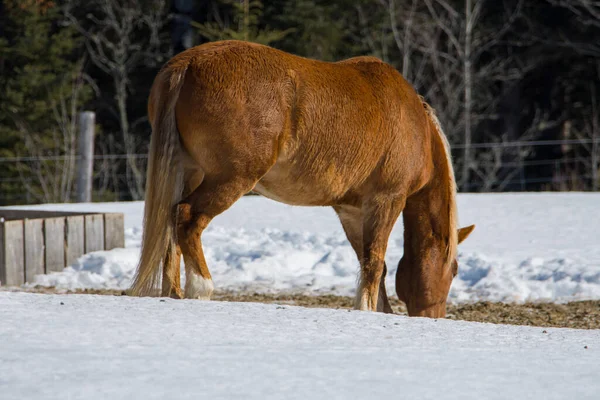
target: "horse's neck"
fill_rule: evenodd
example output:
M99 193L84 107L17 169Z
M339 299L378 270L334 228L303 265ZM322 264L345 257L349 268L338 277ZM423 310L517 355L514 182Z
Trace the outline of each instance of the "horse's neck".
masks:
M405 208L403 212L405 252L412 253L417 253L423 250L423 243L431 243L431 239L438 241L440 239L447 243L449 235L450 225L450 216L447 198L447 191L443 185L434 180L425 188L407 199Z
M441 137L433 134L432 153L435 160L429 181L420 191L407 198L406 205L403 213L405 244L405 254L417 256L427 245L431 246L435 244L443 248L450 257L454 256L456 245L452 243L456 241L455 232L456 219L455 200L455 185L451 165L448 161L448 155Z

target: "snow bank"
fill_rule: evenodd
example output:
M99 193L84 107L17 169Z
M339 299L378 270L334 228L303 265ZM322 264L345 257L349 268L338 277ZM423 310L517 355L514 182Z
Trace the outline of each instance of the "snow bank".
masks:
M459 274L451 287L450 300L456 302L484 300L512 302L537 301L563 301L600 298L600 248L597 229L600 225L600 195L577 193L561 194L543 193L539 194L493 194L459 195L459 210L463 224L477 223L477 229L459 249ZM257 197L245 197L214 221L202 237L206 255L217 289L280 291L285 290L309 293L325 292L346 295L354 294L358 263L334 213L328 208L291 207ZM127 288L132 277L139 255L143 203L116 203L33 206L48 209L113 211L126 213L126 248L85 255L75 264L60 273L37 276L34 284L64 289L87 288ZM387 283L390 294L394 293L394 277L396 266L402 254L402 225L399 221L391 235L387 255L388 272Z
M405 317L365 312L302 308L286 306L111 296L70 295L66 296L0 292L0 396L3 400L22 399L234 399L381 399L385 398L448 399L596 399L600 388L600 337L595 331L511 326Z

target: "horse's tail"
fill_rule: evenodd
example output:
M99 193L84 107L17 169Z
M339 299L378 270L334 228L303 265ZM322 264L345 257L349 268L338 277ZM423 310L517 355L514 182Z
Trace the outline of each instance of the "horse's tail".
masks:
M134 280L129 294L136 296L157 296L160 287L163 267L162 262L168 250L174 251L175 245L175 219L173 208L181 199L183 188L183 171L180 158L181 148L174 109L183 83L188 63L182 65L166 65L158 74L152 87L148 106L152 129L147 172L141 255Z

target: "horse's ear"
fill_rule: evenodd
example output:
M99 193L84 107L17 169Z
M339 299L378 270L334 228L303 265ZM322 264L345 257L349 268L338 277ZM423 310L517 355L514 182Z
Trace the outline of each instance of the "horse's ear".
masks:
M458 242L459 244L463 242L472 232L475 228L475 225L472 225L458 229Z

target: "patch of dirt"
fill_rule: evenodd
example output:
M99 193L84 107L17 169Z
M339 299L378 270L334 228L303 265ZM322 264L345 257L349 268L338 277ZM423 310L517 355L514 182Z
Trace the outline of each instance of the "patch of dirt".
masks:
M579 301L563 304L543 303L510 304L500 303L482 302L449 306L447 318L462 320L505 324L556 327L562 327L584 329L600 329L600 301Z
M600 301L580 301L563 304L543 303L509 304L503 303L481 302L467 304L447 305L447 319L503 324L522 325L546 327L559 327L585 329L600 329ZM318 308L349 309L353 308L353 298L341 296L329 295L277 294L266 294L247 292L232 292L218 291L213 296L214 300L222 301L243 302L273 303ZM83 290L63 291L44 287L26 288L20 288L15 290L39 293L54 294L72 294L125 295L125 291L117 290L87 289ZM406 309L403 303L394 298L389 298L394 310L397 314L406 315Z
M509 304L503 303L480 302L469 304L450 304L447 308L447 319L504 324L552 327L562 327L584 329L600 329L600 301L580 301L563 304L544 303ZM286 304L307 307L314 307L342 309L352 309L354 298L331 295L321 295L317 296L288 294L226 293L221 292L214 295L214 300L227 301L270 303ZM393 297L389 299L396 314L406 315L406 309L403 303Z

